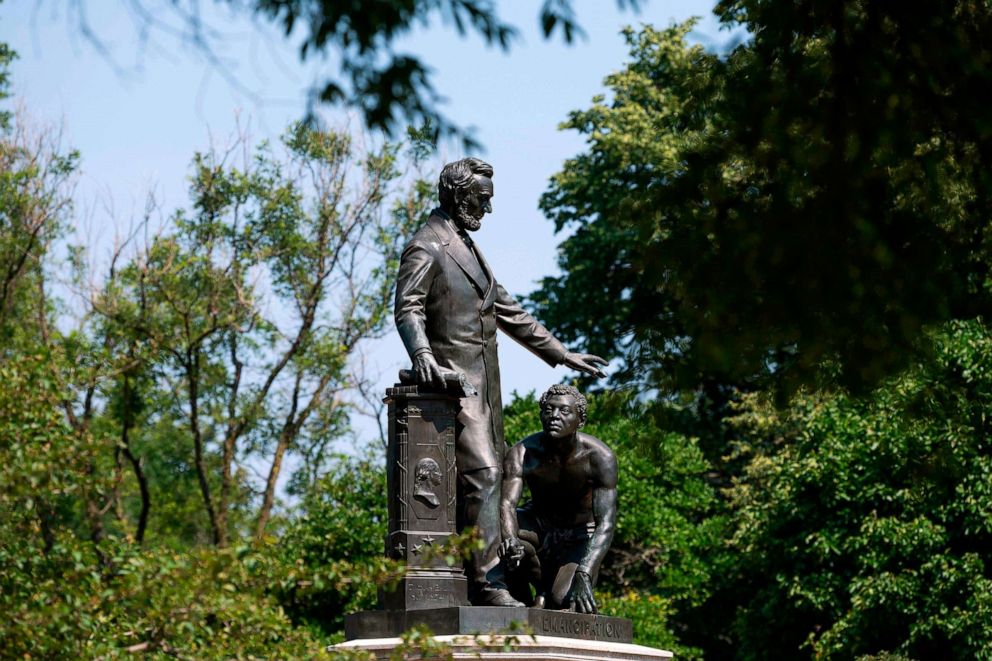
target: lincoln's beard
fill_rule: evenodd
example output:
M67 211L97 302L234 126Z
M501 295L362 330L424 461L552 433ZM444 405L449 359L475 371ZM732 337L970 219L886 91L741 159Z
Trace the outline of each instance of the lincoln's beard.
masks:
M478 231L481 227L481 218L476 218L470 213L468 203L464 200L458 202L454 211L454 219L459 227L468 231Z

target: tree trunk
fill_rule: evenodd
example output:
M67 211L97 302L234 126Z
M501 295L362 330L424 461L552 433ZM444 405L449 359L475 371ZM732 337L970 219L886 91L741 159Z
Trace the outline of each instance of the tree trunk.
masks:
M290 409L280 433L267 481L262 504L257 523L256 538L261 538L270 516L274 503L274 495L284 456L290 442L295 436L303 420L296 419L300 391L302 383L302 372L298 372L295 380ZM315 399L320 395L314 394Z
M263 535L274 505L274 496L277 483L281 470L282 461L290 440L291 432L284 428L283 432L280 434L267 481L262 505L257 522L256 538L260 539Z
M203 441L199 423L198 394L199 360L199 352L195 351L191 354L187 352L185 369L190 406L190 426L193 439L195 468L204 503L211 525L214 545L223 548L227 543L224 518L221 513L215 511L212 499L204 461Z

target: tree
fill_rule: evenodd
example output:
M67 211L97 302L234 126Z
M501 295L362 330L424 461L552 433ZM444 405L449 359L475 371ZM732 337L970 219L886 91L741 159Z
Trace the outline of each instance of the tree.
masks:
M360 111L368 128L385 130L388 135L408 125L422 126L437 135L461 137L467 147L478 147L470 133L450 121L439 110L442 98L433 87L430 70L415 56L393 51L393 42L418 24L427 25L435 16L454 28L461 37L472 31L482 37L486 45L508 50L517 36L517 29L499 19L496 0L391 0L372 3L311 2L300 0L215 0L236 13L250 14L280 29L287 40L299 42L300 61L322 57L336 57L340 75L319 82L312 91L310 102L343 103ZM123 3L143 40L153 33L174 37L178 33L195 46L211 65L239 87L238 81L224 63L222 30L204 18L200 4L194 0L167 3L166 7L156 7L145 0ZM560 31L566 44L583 34L577 22L571 0L543 0L538 16L545 39ZM87 21L88 0L71 0L68 15L78 23L79 29L103 54L108 53L99 29ZM618 7L638 10L642 0L617 0Z
M9 96L9 66L12 61L16 57L16 53L6 43L0 42L0 101L6 100ZM9 111L3 109L0 113L0 129L4 130L8 129L11 115Z
M954 322L933 335L933 359L918 364L861 399L834 393L802 395L788 411L776 410L765 396L751 395L742 403L735 423L743 434L737 450L748 466L731 491L735 530L731 548L740 563L726 579L737 587L735 635L741 659L799 656L846 659L887 651L913 658L992 659L992 581L988 578L992 531L989 520L992 475L988 413L992 397L992 333L980 322Z
M301 515L290 522L280 540L278 550L286 564L298 567L301 572L319 572L347 561L348 567L365 569L359 575L374 575L383 562L383 552L388 520L387 504L383 496L386 491L385 457L378 453L371 453L361 458L339 457L332 468L313 485L308 485L302 496ZM344 585L330 583L303 591L288 591L283 600L287 610L295 620L331 636L340 637L344 628L344 615L362 610L375 609L377 596L375 581L349 581Z
M116 388L116 401L122 402L121 433L134 426L142 394L150 387L161 392L159 413L144 419L143 428L183 426L193 457L192 463L215 545L227 546L234 524L231 517L249 515L251 495L237 466L249 458L268 461L268 471L255 521L255 536L262 537L274 509L277 484L287 452L305 452L309 445L325 447L329 438L340 434L345 421L343 391L353 386L348 362L360 343L383 332L389 316L393 277L403 239L427 210L422 184L395 199L393 187L402 175L397 166L397 147L388 144L364 157L356 156L346 134L315 130L298 123L285 136L286 158L279 162L265 146L239 166L229 162L237 151L198 155L194 160L191 212L177 212L171 230L156 236L127 263L111 270L111 277L93 300L98 336L127 365ZM382 207L395 200L398 206L391 216Z
M0 364L4 385L0 411L0 507L10 528L39 536L43 547L50 548L55 542L58 528L80 511L73 504L88 499L102 484L97 478L84 482L78 479L98 451L98 444L90 434L73 435L64 417L61 393L56 376L61 355L44 341L52 310L48 299L46 263L53 242L63 232L72 208L70 190L78 157L74 152L62 153L56 132L31 127L22 114L0 128ZM0 82L6 78L5 66L13 54L0 44Z
M0 339L6 344L20 334L19 327L26 324L35 332L47 312L42 305L32 305L29 301L37 301L38 289L44 290L42 268L43 258L63 228L71 206L70 191L79 155L75 152L61 153L59 134L52 130L36 130L31 128L23 116L16 122L0 128L4 138L0 145ZM2 46L0 47L0 72L3 68Z
M329 658L327 634L293 622L286 610L314 600L310 593L337 594L360 585L364 595L395 574L395 566L383 557L348 559L324 552L323 562L299 563L266 537L259 544L217 549L197 537L195 513L204 513L192 467L187 411L163 385L170 383L169 349L185 336L181 327L173 335L152 333L165 316L165 286L192 281L200 289L172 289L176 307L221 319L236 318L238 299L223 296L223 284L235 281L262 290L258 280L224 278L203 255L206 247L191 245L188 233L207 224L177 218L175 226L157 236L133 260L124 259L123 244L110 261L109 274L78 327L55 321L66 303L50 293L54 241L71 219L71 183L75 154L59 152L52 133L33 135L20 115L0 136L0 267L9 277L0 330L0 558L0 658L116 658L137 653L182 658ZM337 244L353 263L366 266L354 284L363 294L348 312L349 323L368 325L383 291L377 287L398 259L388 248L422 210L423 186L415 186L410 196L390 197L382 187L379 201L360 209L315 204L311 208L342 234L335 222L363 215L368 252L382 258L365 260ZM272 263L298 265L310 280L273 277L266 283L319 281L322 272L312 267L308 228L321 225L316 216L277 215L277 209L304 209L316 189L300 183L267 189L263 173L239 171L229 165L208 170L232 197L277 188L284 205L254 206L239 219L283 224L265 235ZM321 147L335 140L332 134L303 131L292 134L315 172L326 172ZM255 424L277 438L287 417L254 417ZM164 253L186 260L184 270L169 269L151 251L164 243ZM224 235L223 195L214 195L214 233ZM279 169L264 151L253 164L271 175ZM239 475L232 490L241 503L253 495ZM212 397L223 382L215 370L203 379ZM168 529L170 517L195 529L187 535ZM396 203L387 222L376 208L390 200ZM295 438L328 432L329 427L313 425ZM370 173L382 170L383 160L364 160ZM324 456L312 470L323 474L329 458ZM142 541L142 517L154 534ZM144 289L128 289L142 272ZM69 249L71 261L82 262L81 251ZM290 365L292 385L303 366ZM316 391L305 376L307 402ZM219 466L220 449L206 453ZM240 340L266 338L246 333ZM151 496L139 487L143 476ZM203 363L215 367L215 355ZM146 296L128 299L135 290ZM320 314L322 324L334 315Z
M627 33L632 61L606 81L612 98L597 97L589 110L573 113L564 125L588 137L588 150L565 163L541 203L557 226L576 229L561 247L560 262L567 275L559 284L548 279L531 299L555 330L596 350L628 355L630 365L652 369L651 384L689 388L705 380L775 385L787 394L800 385L837 379L849 387L867 387L904 366L925 344L925 328L949 320L989 314L988 255L990 110L976 102L978 91L988 85L990 49L983 35L992 22L988 5L964 0L917 8L869 0L783 2L744 0L719 4L717 11L724 24L745 26L750 38L723 56L685 43L689 25Z
M959 2L918 10L871 2L725 2L717 9L726 22L739 21L751 33L748 41L721 55L685 43L690 25L627 32L632 62L606 80L611 97L600 96L564 124L588 137L588 148L565 164L541 202L556 227L575 230L559 250L564 279L546 279L530 300L558 334L623 361L617 380L638 379L646 390L659 388L669 402L685 402L689 427L709 417L700 397L719 403L713 425L699 424L699 441L729 499L726 521L736 530L730 552L711 555L703 604L674 612L673 621L692 622L681 642L698 645L708 655L754 658L908 656L987 657L987 530L978 520L985 503L987 315L988 109L972 106L989 54L981 37L992 13L980 3Z

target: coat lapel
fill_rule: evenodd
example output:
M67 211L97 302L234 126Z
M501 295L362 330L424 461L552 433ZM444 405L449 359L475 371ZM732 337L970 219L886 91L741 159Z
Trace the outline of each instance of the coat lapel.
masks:
M487 274L480 265L481 257L477 259L461 239L457 235L447 220L436 214L432 214L428 222L445 247L446 251L473 283L480 296L484 297L492 288L492 278L487 278Z
M494 304L496 291L496 281L493 273L478 247L476 245L476 254L487 279L488 288L483 296L482 310L484 310L490 307Z

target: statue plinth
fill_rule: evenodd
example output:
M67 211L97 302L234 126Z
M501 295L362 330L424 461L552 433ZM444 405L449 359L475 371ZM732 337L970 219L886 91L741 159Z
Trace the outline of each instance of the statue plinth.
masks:
M366 639L383 639L395 637L415 626L425 626L435 635L514 634L524 637L534 635L625 644L631 643L633 638L632 624L630 619L598 615L532 608L522 608L473 606L401 611L367 611L349 616L345 624L345 640Z
M398 658L397 651L403 649L413 658L477 661L539 660L544 661L672 661L673 656L671 652L628 643L605 642L594 640L569 639L551 636L515 633L499 635L439 635L432 638L435 651L424 654L416 645L404 647L404 641L398 637L351 641L329 647L328 652L351 654L362 653L372 658L385 660Z
M422 391L420 385L397 385L386 390L389 426L387 457L388 525L385 550L386 556L406 562L406 572L393 591L379 590L380 608L401 611L450 607L467 605L467 582L460 564L450 568L437 548L456 532L456 510L457 476L455 442L455 425L460 406L458 397L451 394Z

